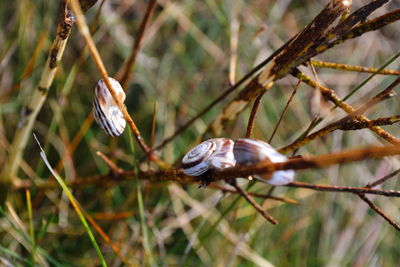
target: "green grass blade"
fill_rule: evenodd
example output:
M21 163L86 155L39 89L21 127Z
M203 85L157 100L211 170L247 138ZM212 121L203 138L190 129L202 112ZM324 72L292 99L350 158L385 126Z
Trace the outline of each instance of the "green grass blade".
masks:
M101 262L102 266L107 266L107 264L98 245L92 232L84 216L78 203L65 183L61 176L58 175L52 168L38 140L34 134L34 137L39 146L40 150L41 150L40 155L42 158L45 164L48 168L49 170L63 189L74 208L84 227L92 243Z
M136 184L137 192L138 205L139 211L140 221L143 237L143 244L146 256L147 256L149 263L149 265L154 266L156 266L155 263L151 250L151 248L149 240L148 231L145 219L144 213L144 209L143 198L141 190L140 181L137 180ZM132 131L130 129L129 134L129 143L132 153L134 153L134 142L132 137L133 135ZM137 164L135 163L135 159L133 159L132 166L134 169L137 174Z

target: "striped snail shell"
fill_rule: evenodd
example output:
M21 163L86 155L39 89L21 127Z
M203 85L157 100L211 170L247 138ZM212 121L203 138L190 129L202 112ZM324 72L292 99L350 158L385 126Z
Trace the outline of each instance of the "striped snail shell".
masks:
M118 107L107 87L103 79L99 80L95 89L95 97L93 103L93 114L96 121L102 129L104 129L108 135L114 137L118 136L122 134L126 126L126 122L121 111ZM123 89L118 81L110 77L108 77L117 95L118 99L123 103L126 97Z
M186 154L182 160L182 167L184 173L190 176L199 176L207 171L212 169L216 170L235 166L235 160L233 152L234 143L231 139L227 138L213 138L215 139L210 139L201 143L192 149Z
M234 148L233 151L235 158L237 164L248 165L253 165L259 163L263 161L269 161L273 163L283 162L287 161L287 157L281 154L277 151L271 146L267 143L259 140L255 140L246 138L240 138L235 140ZM274 185L284 185L289 183L293 181L295 173L293 170L280 170L282 171L277 171L272 174L264 175L257 175L266 180L267 183Z

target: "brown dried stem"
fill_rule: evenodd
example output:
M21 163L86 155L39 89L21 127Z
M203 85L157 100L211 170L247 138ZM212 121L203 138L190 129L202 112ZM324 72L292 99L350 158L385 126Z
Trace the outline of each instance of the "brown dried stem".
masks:
M277 163L264 162L260 164L249 166L242 166L224 169L207 175L213 181L223 180L228 181L234 178L241 177L245 177L256 174L267 174L279 170L285 170L289 169L298 170L302 170L312 168L322 168L341 163L348 163L373 158L380 158L388 156L400 155L400 146L385 146L381 147L374 147L355 149L343 152L321 155L312 157L294 158L285 162ZM181 169L168 169L157 171L149 171L136 173L133 171L125 171L117 176L114 180L108 179L110 175L105 175L97 176L85 179L77 179L69 185L76 186L90 184L108 184L125 180L129 180L133 178L144 180L148 180L152 182L159 182L172 181L180 183L196 183L202 181L203 177L194 177L185 175ZM355 188L360 191L350 191L348 192L378 194L390 196L400 196L400 192L394 191L386 191L367 188ZM17 188L25 188L33 186L29 182L21 181L14 186ZM37 188L53 188L52 183L46 183L37 184ZM296 182L288 185L294 187L301 187L300 184L306 185L304 187L311 186L308 184ZM340 191L341 187L328 187L334 191ZM345 187L344 191L349 187Z
M136 62L136 58L141 47L141 46L145 31L149 23L156 6L158 0L150 0L147 7L146 12L141 23L138 31L136 35L135 41L130 55L123 68L116 74L116 79L119 80L125 91L128 86L129 81L133 71Z
M231 181L231 185L246 199L248 203L252 205L263 217L273 224L278 224L278 221L273 217L266 212L250 195L238 185L237 186L236 180L232 180L234 181Z
M114 162L101 152L99 151L96 152L96 153L106 164L109 168L112 173L117 174L122 174L124 172L123 169L119 168Z
M392 178L398 174L400 173L400 169L397 170L383 177L378 179L378 180L373 181L367 184L366 187L367 187L371 188L381 184Z
M299 57L291 64L293 68L300 65L296 63L302 63L311 58L317 55L322 53L333 46L337 41L341 39L350 32L352 28L363 21L365 21L370 14L391 0L375 0L363 6L357 10L340 23L335 27L330 30L323 36L312 45L303 55Z
M320 68L328 68L338 70L350 71L368 73L377 73L383 75L400 75L400 71L384 69L379 71L379 69L377 68L371 68L367 67L350 65L331 62L320 61L316 60L312 60L310 61L312 65L312 66Z
M290 204L296 205L300 205L301 204L297 201L289 198L284 197L280 197L267 194L262 194L250 192L247 192L248 195L259 198L265 199L269 199L279 201ZM222 185L215 183L211 183L206 187L217 189L223 192L238 194L239 192L236 190L222 186Z
M347 130L354 130L369 127L367 128L375 127L378 125L392 124L400 119L396 116L393 116L372 121L370 120L362 120L360 116L368 109L372 108L375 105L385 99L389 96L393 95L393 88L400 83L400 78L398 78L390 85L385 89L372 98L366 103L343 118L335 122L308 136L301 139L297 140L291 144L285 147L280 149L279 151L284 152L295 150L317 138L320 138L338 129ZM354 118L358 120L349 121Z
M299 80L296 85L285 106L283 111L280 116L278 121L275 126L273 131L268 141L268 143L271 143L273 138L275 135L277 131L279 126L288 110L290 104L294 98L294 97L297 92L297 90L300 84L301 84L301 80Z
M393 219L377 206L363 194L358 194L358 195L362 200L368 204L370 208L371 208L382 217L391 225L397 230L400 231L400 225Z
M373 189L365 187L359 187L337 186L317 184L314 184L298 182L293 182L285 186L288 186L286 187L304 188L317 191L332 192L342 192L358 194L369 194L380 195L388 197L400 197L400 191L389 190L385 190Z
M250 138L252 135L255 122L255 118L261 102L262 98L264 95L266 91L262 91L259 95L255 100L251 112L248 123L246 134L246 138Z
M387 13L383 15L373 19L361 23L353 28L347 33L340 38L331 43L325 48L321 47L321 49L328 49L349 39L350 39L356 38L368 32L377 30L383 27L399 20L400 18L400 8L395 10Z
M321 92L324 97L334 103L334 104L348 113L351 113L355 111L353 107L342 100L334 93L334 91L318 83L308 76L301 72L297 69L294 69L291 74L304 82L310 86L314 88L318 88ZM400 144L400 141L389 133L385 131L381 128L377 126L373 126L369 128L391 144ZM362 122L366 121L370 121L365 116L361 115L356 118ZM283 153L286 150L282 150Z

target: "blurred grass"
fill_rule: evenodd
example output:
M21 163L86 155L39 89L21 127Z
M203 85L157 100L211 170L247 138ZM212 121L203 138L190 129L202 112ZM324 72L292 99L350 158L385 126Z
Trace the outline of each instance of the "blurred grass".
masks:
M218 265L251 266L269 263L280 266L395 266L397 262L399 235L356 196L346 194L318 193L300 189L276 188L273 194L294 198L303 204L295 206L267 200L264 205L281 223L276 226L270 225L242 199L233 205L236 196L223 194L213 189L198 189L196 185L158 184L141 183L144 212L138 207L137 183L125 182L113 187L95 186L74 190L73 194L89 214L115 214L130 211L129 217L96 221L118 246L132 265L150 263L144 248L143 222L148 232L148 245L157 265ZM157 101L156 145L219 95L229 85L230 25L235 18L240 24L236 80L243 75L306 25L324 5L325 1L268 1L209 1L176 1L172 7L169 1L160 1L146 34L131 83L127 90L127 108L148 142L150 140L153 105ZM57 1L35 1L22 0L12 2L0 1L0 165L4 162L8 145L17 127L20 111L39 79L40 72L54 36ZM78 63L84 43L75 27L46 103L39 115L34 129L45 148L50 164L55 166L91 110L94 86L99 76L90 57L85 56L82 64ZM95 266L96 253L72 208L66 204L59 188L42 192L32 188L32 210L37 249L49 261L68 266ZM128 55L148 1L110 1L105 2L94 38L109 72L113 77ZM130 169L133 159L138 160L143 156L140 151L130 151L129 130L120 138L111 141L97 125L93 124L75 151L71 159L64 162L64 171L60 173L67 181L108 172L108 168L95 154L99 150L110 156L121 168ZM400 34L397 23L342 44L317 58L323 60L374 67L379 67L398 51ZM297 173L296 180L339 185L361 186L400 167L398 159L392 158L379 161L369 161L321 170L309 170ZM264 96L254 131L254 138L268 140L296 83L295 79L285 78ZM311 119L307 108L311 90L307 85L301 85L273 141L275 147L287 145L304 131ZM380 140L366 129L355 132L335 132L300 149L300 154L321 154L364 145L379 144ZM0 263L10 262L16 265L32 265L29 246L24 248L14 234L29 238L14 228L7 218L9 212L3 210L0 220ZM210 122L220 112L223 105L219 105L163 149L162 158L171 163L176 162L194 144ZM369 75L318 69L319 79L343 98ZM32 138L24 154L25 162L18 177L35 181L49 179L50 174L40 161L39 150ZM369 82L348 101L357 105L357 101L373 95L391 82L393 78L378 76ZM385 101L367 115L372 118L399 113L397 97ZM399 221L398 199L376 197L372 200ZM249 114L247 110L225 135L232 137L244 136ZM121 266L121 259L103 242L100 247L109 266ZM30 223L27 208L22 206L16 212L27 230ZM32 71L23 76L36 48L38 55L32 63ZM393 1L374 15L400 7ZM88 21L92 22L98 8L98 3L87 14ZM266 193L269 186L257 184L251 190ZM383 127L395 135L400 129L398 125ZM394 180L382 187L394 190L398 183ZM400 69L398 60L389 65L391 69ZM369 1L354 1L354 9ZM17 198L25 199L25 192L15 192ZM331 119L337 118L342 114L339 110ZM98 243L103 241L95 233Z

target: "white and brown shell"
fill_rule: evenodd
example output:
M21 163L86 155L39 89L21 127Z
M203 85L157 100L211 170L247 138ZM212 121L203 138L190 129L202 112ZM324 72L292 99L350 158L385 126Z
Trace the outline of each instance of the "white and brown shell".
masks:
M182 160L182 164L183 172L188 175L193 176L199 176L208 171L209 170L216 170L235 166L235 160L233 150L234 143L231 139L227 138L215 138L204 141L192 149L186 154Z
M246 138L240 138L235 140L234 145L233 151L235 159L237 164L248 165L253 165L262 162L268 161L274 163L283 162L287 161L287 157L281 154L277 151L271 146L267 143L259 140L255 140ZM284 170L280 171L277 171L272 174L266 175L260 175L261 178L266 179L266 182L273 185L284 185L289 183L293 181L295 173L293 170Z
M96 121L102 129L104 129L108 135L114 137L118 136L122 134L126 126L126 122L121 111L118 107L107 87L103 79L99 80L95 89L95 97L93 103L93 114ZM125 94L123 89L117 80L110 77L108 77L120 101L124 102L125 98Z

